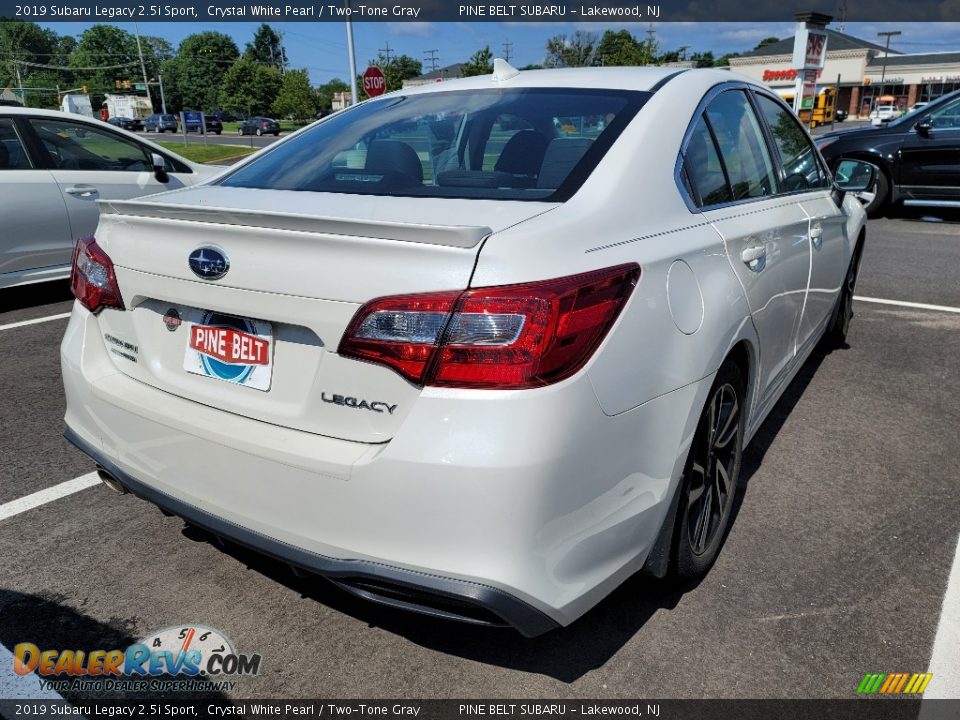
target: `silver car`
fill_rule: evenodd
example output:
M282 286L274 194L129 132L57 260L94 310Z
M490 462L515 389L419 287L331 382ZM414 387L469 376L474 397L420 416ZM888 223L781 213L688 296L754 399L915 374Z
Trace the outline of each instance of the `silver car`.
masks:
M192 185L219 172L220 168L195 164L161 147L105 123L74 114L16 107L0 107L0 284L2 288L68 277L71 257L76 239L93 234L99 219L98 199L122 200Z

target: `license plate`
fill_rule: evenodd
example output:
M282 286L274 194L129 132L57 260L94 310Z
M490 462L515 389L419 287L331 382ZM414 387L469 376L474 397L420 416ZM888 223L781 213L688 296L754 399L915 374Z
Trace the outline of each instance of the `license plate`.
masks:
M187 322L188 337L184 358L184 369L189 372L264 391L270 390L272 374L272 350L273 340L271 324L261 321L229 316L218 313L206 312L198 322Z

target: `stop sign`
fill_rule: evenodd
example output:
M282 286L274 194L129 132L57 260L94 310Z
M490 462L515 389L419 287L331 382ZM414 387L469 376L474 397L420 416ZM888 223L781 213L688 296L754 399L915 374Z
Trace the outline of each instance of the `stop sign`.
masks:
M364 89L368 97L375 97L383 94L386 90L386 80L384 75L380 68L375 66L370 66L363 72L363 83Z

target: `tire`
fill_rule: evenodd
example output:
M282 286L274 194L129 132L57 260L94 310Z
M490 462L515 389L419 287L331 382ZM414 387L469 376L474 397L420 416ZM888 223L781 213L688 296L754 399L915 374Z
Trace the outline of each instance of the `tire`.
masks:
M218 136L220 136L222 132L223 131L217 131L214 133Z
M861 240L857 245L852 258L826 332L824 336L824 344L831 349L845 347L850 321L853 316L853 300L862 254L863 244Z
M886 206L889 194L889 182L884 172L878 169L876 177L876 181L873 189L874 195L873 199L863 206L869 218L874 218L881 215Z
M262 129L258 128L257 127L256 134L259 137L263 135L263 133Z
M279 131L274 133L273 133L275 137L279 137L280 132Z
M718 371L699 421L684 469L676 520L671 565L671 577L683 584L696 582L704 577L715 561L726 535L739 483L745 424L745 384L740 369L733 361L727 360Z

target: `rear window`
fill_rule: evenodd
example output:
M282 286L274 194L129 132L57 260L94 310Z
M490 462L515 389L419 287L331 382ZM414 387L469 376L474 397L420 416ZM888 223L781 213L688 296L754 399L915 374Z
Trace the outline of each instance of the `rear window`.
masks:
M376 195L561 201L577 190L651 93L613 90L538 89L451 91L391 97L368 102L334 116L282 144L221 180L220 185L235 187Z

